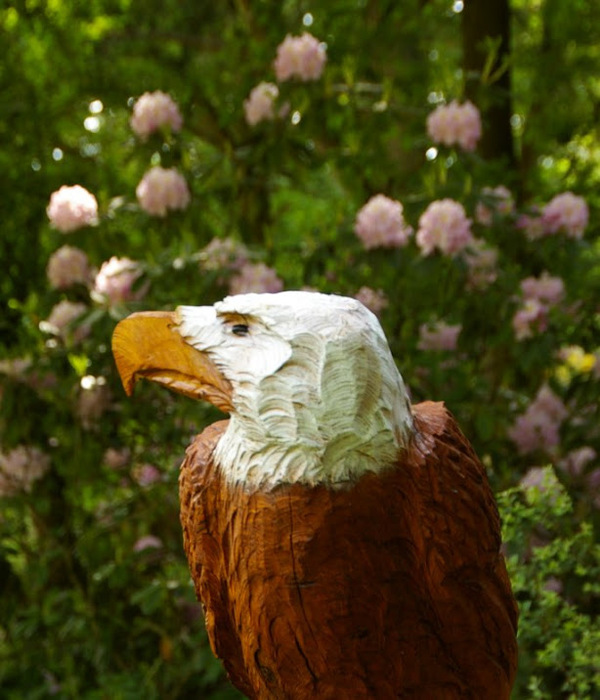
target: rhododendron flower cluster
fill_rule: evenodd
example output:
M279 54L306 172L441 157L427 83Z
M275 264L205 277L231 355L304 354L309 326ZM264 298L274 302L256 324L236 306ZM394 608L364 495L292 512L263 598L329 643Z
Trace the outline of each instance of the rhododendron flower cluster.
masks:
M512 324L516 339L520 341L531 337L536 333L544 332L547 328L548 324L548 307L535 299L527 299L518 309L512 319Z
M483 288L494 282L497 277L497 269L498 251L479 239L476 239L465 249L464 258L468 268L468 285L472 288Z
M447 146L458 145L465 151L474 151L481 134L481 120L479 110L469 100L461 105L454 99L449 105L440 105L428 115L426 123L428 134L433 141Z
M33 486L34 482L42 478L49 468L51 458L36 447L20 445L6 454L0 452L0 496L13 496L23 491L29 493Z
M238 274L231 278L229 286L232 295L254 292L259 293L275 293L283 290L283 283L274 270L263 263L246 263L240 269Z
M46 211L51 224L62 233L69 233L84 227L98 224L98 206L96 198L87 190L80 185L70 186L63 185L59 190L52 193Z
M141 140L146 140L152 133L166 126L170 127L172 131L177 132L181 130L183 120L177 105L169 95L161 91L145 92L135 103L130 121L131 128Z
M431 202L419 220L419 226L416 237L416 241L423 255L430 255L436 248L446 255L454 255L462 251L474 241L471 231L471 220L467 218L464 208L461 204L451 199L444 199Z
M158 549L162 548L163 544L162 540L155 536L151 535L145 535L137 540L133 546L133 552L140 552L147 549Z
M573 194L572 192L566 192L555 196L543 209L542 214L542 220L544 229L547 235L555 234L561 232L572 238L579 239L582 237L589 220L589 210L587 204L583 198Z
M53 307L49 316L45 321L40 324L40 328L46 332L50 332L58 336L64 340L71 336L77 342L83 339L89 332L89 327L82 325L74 329L70 329L73 323L86 312L88 307L84 304L79 302L73 302L66 300L62 300Z
M327 59L325 45L310 34L305 32L299 38L288 35L278 47L274 67L278 82L286 81L292 78L298 78L303 81L318 80L321 76Z
M539 278L531 277L522 280L521 285L524 301L513 317L512 323L517 341L531 337L536 333L545 331L548 323L548 316L550 307L556 305L564 298L564 284L561 278L551 276L545 271Z
M560 399L547 385L542 385L535 398L522 415L518 416L513 426L509 429L508 434L511 440L515 443L520 454L525 454L540 450L547 451L557 446L560 440L559 433L560 427L567 415L567 410L564 404Z
M147 463L143 463L135 467L133 471L133 476L135 480L140 486L145 487L151 486L153 484L162 480L162 472L154 465Z
M536 207L530 214L522 214L517 221L517 227L523 230L528 240L536 240L540 238L564 233L568 238L581 239L589 220L589 207L583 198L570 192L566 192L555 196L540 212Z
M190 203L190 193L184 177L174 168L165 169L157 165L148 171L137 186L136 194L141 207L148 213L155 216L163 217L167 215L168 210L184 210Z
M458 339L462 328L461 324L450 325L442 321L439 321L433 324L422 324L419 329L419 336L418 349L426 351L452 351L456 350Z
M514 211L514 201L511 192L504 185L500 185L494 188L484 187L481 192L485 196L485 200L478 203L475 210L475 218L477 222L489 227L493 223L494 213L505 216Z
M521 281L520 287L525 299L535 299L546 304L551 305L557 304L563 299L565 290L563 280L559 277L551 277L545 270L539 278L529 277Z
M571 451L565 455L563 459L558 462L559 467L573 478L580 478L584 473L588 464L592 463L598 457L596 452L591 446L584 446Z
M141 266L136 262L128 258L118 258L114 255L110 260L103 263L94 281L94 295L99 296L102 301L106 300L112 305L134 300L138 300L144 296L146 289L142 287L135 292L133 288L135 283L142 274Z
M375 290L367 286L362 286L354 296L359 301L371 311L375 314L378 315L390 304L386 296L382 290Z
M264 120L273 120L276 116L274 106L279 94L278 86L273 83L263 81L251 90L249 96L244 102L244 109L246 121L249 125L253 126Z
M203 248L199 255L201 267L206 270L216 270L239 269L248 259L248 251L244 245L230 237L224 238L213 238L208 245Z
M362 241L366 249L370 249L378 247L401 247L406 245L412 233L411 227L406 224L403 214L403 207L401 203L382 194L378 194L372 197L357 213L354 230L356 234Z
M88 258L85 252L78 248L66 245L64 245L52 254L49 259L47 267L47 275L50 286L56 289L64 289L79 283L86 285L89 283L91 273Z
M561 487L552 466L546 467L531 467L520 480L519 484L524 490L535 489L541 492L549 492L551 493L559 491ZM535 546L542 546L547 543L540 542Z
M545 236L549 235L544 226L542 217L537 208L534 208L531 214L521 214L518 218L516 224L517 228L523 231L527 239L532 240L536 240Z

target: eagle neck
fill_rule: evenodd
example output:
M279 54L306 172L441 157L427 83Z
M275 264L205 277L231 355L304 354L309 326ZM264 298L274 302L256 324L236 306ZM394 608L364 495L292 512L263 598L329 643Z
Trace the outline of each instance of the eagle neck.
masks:
M338 363L325 362L314 368L320 378L312 384L294 382L295 368L293 363L263 380L258 392L254 386L237 386L235 400L236 410L231 416L228 428L216 446L216 462L228 482L243 485L249 489L272 489L283 484L302 483L311 486L323 484L334 487L356 482L365 472L379 472L396 463L400 453L408 443L413 427L409 401L400 375L394 365L386 377L372 370L362 376L358 386L354 374L339 370ZM336 367L336 377L331 378L331 365Z

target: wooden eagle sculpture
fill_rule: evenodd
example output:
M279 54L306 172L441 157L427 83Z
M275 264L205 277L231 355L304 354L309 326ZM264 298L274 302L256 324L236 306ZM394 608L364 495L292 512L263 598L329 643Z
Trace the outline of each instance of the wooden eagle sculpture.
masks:
M385 700L394 698L499 700L509 698L517 664L517 611L501 550L499 516L484 468L443 403L425 402L412 406L377 318L355 299L307 292L234 295L210 307L181 306L173 312L137 312L119 323L113 335L113 353L128 395L138 378L147 378L189 396L210 401L231 416L205 429L189 447L180 474L180 501L185 550L198 597L202 601L212 650L223 662L234 685L251 699Z

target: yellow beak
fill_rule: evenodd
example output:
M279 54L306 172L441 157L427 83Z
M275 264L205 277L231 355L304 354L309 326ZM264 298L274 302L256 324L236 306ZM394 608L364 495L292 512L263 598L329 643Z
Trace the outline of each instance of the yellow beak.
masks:
M176 330L178 324L175 312L140 312L131 315L118 323L113 333L112 348L117 367L126 393L131 395L138 378L146 378L192 398L208 401L224 412L232 412L232 386L207 355L191 346Z

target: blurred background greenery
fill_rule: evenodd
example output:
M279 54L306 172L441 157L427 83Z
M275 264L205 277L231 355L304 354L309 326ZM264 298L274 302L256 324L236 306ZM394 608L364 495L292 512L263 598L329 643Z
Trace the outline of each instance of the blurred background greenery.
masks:
M520 607L520 668L514 698L600 698L599 583L600 438L598 428L600 250L598 246L600 65L600 6L593 0L494 0L486 4L468 0L330 0L325 7L302 1L225 0L218 3L122 0L24 0L0 6L0 243L5 272L0 278L0 688L5 698L238 698L210 651L182 552L177 499L177 468L191 437L219 415L215 410L146 385L125 401L109 352L115 321L134 310L211 303L244 284L260 291L270 284L350 295L364 294L376 308L414 399L446 400L486 465L503 514L507 557ZM450 197L463 205L475 236L495 252L484 280L474 281L467 255L424 254L414 245L366 249L354 230L357 211L379 192L403 204L403 216L416 233L421 215L433 201ZM101 294L93 273L85 283L58 286L46 269L50 259L63 244L83 250L95 272L112 257L134 261L135 285L119 298ZM482 135L474 152L434 142L426 126L429 113L453 100L471 100L481 113ZM584 235L524 235L522 214L535 220L555 195L570 191L582 198L591 213ZM278 80L272 63L286 34L317 36L326 51L325 71L315 80ZM191 193L190 204L160 217L147 214L135 191L150 166L160 166L181 172ZM98 224L64 233L47 218L49 199L62 185L82 185L98 199ZM131 130L132 109L143 92L168 92L183 117L182 130L157 129L144 140ZM554 304L545 299L521 338L514 318L528 303L520 282L546 273L565 285ZM275 116L250 125L243 103L261 80L278 84ZM460 327L457 344L443 348L424 342L424 327L441 322ZM534 417L529 444L519 431L532 406L540 408L539 388L553 392L554 419ZM75 323L57 329L51 313L61 301L82 304ZM510 190L515 206L503 209L487 189L502 185ZM240 266L261 263L244 282Z

